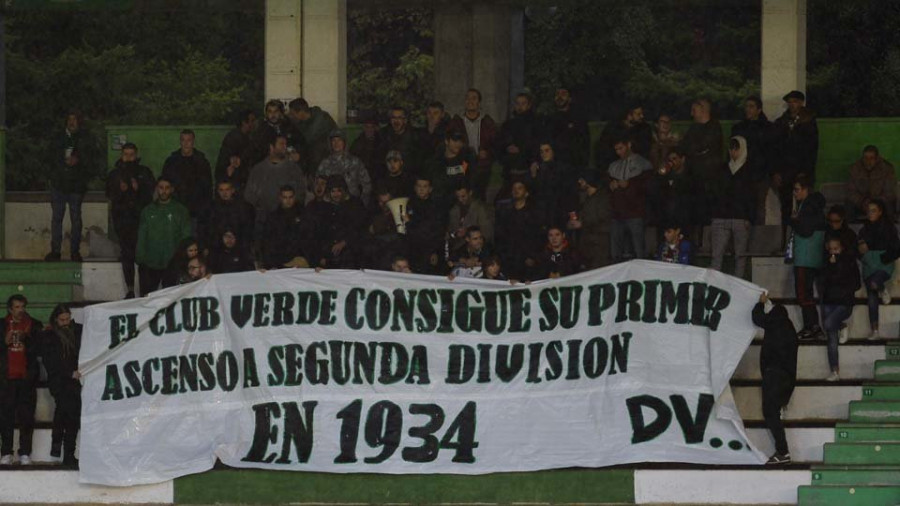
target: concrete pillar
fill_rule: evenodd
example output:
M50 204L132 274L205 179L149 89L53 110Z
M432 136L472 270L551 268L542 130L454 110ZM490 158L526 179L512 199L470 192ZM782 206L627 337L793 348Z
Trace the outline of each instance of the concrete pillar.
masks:
M312 105L318 106L330 113L339 124L345 123L347 101L346 94L346 70L347 66L346 25L347 11L346 0L303 0L302 85L303 97Z
M437 99L443 102L451 113L462 112L465 90L471 87L479 88L483 96L482 106L484 111L498 121L502 121L506 118L511 100L511 82L521 82L521 68L513 63L513 41L521 35L521 14L513 7L504 3L484 2L440 3L435 6L434 20L435 38L435 94Z
M806 0L763 0L762 5L761 82L761 93L765 112L772 121L784 112L782 97L791 90L799 90L805 93L806 83L806 30L807 19Z
M318 106L327 111L340 123L344 123L346 111L346 0L266 0L266 13L265 95L267 100L273 98L287 101L302 96L312 105Z
M266 0L265 52L265 94L266 100L274 98L286 101L301 96L302 84L302 0Z

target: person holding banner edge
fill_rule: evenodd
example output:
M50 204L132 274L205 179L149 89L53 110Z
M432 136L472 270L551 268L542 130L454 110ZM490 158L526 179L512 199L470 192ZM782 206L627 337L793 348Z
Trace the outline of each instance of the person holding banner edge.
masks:
M772 465L789 464L791 460L784 427L781 417L781 411L789 402L796 384L798 343L796 330L785 308L772 302L764 291L752 311L752 322L764 330L764 335L760 358L760 368L762 379L762 409L765 422L775 441L775 452L766 463Z

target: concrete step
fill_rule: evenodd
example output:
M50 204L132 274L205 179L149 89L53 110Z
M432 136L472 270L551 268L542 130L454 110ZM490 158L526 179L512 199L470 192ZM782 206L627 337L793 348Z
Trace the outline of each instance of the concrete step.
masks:
M849 421L857 423L868 423L887 424L900 423L900 401L851 401L849 408Z
M831 427L790 427L791 422L787 422L786 436L792 459L796 463L821 463L823 459L823 449L825 444L834 442L835 430ZM758 449L766 455L775 453L774 442L768 429L761 427L746 428L746 431L749 439Z
M799 486L810 485L810 474L808 470L775 469L759 467L755 469L673 469L669 470L637 469L634 474L635 488L634 504L708 504L712 505L735 504L795 504L797 500L797 491Z
M834 441L839 442L900 442L900 424L847 423L837 423L834 429Z
M0 500L4 504L93 504L172 504L174 500L174 481L167 481L159 484L127 487L108 487L82 484L78 482L79 472L75 470L19 468L14 471L0 472Z
M824 444L824 463L830 465L900 465L900 442L862 442L854 443L837 442Z
M900 361L896 360L877 360L874 365L874 376L877 381L896 382L900 382Z
M860 380L873 378L873 363L885 358L885 347L880 343L873 343L866 341L856 341L839 346L839 360L842 379L855 379ZM819 341L802 342L798 350L797 380L820 380L826 378L830 373L830 368L828 364L826 343ZM760 380L759 359L761 348L761 344L755 340L745 353L738 365L733 376L737 380Z
M863 384L862 393L862 400L900 400L900 383L886 383L868 382Z
M890 360L896 360L900 361L900 341L891 341L886 344L886 358Z
M838 383L826 386L797 386L782 416L782 420L797 421L824 421L845 420L848 415L848 403L861 399L861 388L857 386L843 386ZM763 420L762 407L761 387L757 386L732 387L735 402L744 422Z
M798 491L798 506L894 506L900 502L900 486L816 485L818 486L799 486Z
M812 485L900 485L900 466L845 466L823 465L815 465L811 467L812 477Z

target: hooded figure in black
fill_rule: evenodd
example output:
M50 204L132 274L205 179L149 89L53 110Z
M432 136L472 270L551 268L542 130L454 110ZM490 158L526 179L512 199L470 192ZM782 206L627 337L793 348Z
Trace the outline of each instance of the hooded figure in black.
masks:
M752 311L752 322L764 330L764 338L760 358L760 367L762 379L762 408L765 422L775 441L775 454L769 459L768 464L787 464L791 461L783 423L781 419L781 409L788 404L794 389L796 381L798 341L796 330L783 306L772 303L764 292Z
M75 454L77 437L80 427L81 401L81 384L79 380L78 361L82 335L82 325L73 322L70 308L64 304L58 304L50 315L51 328L41 333L43 364L47 371L49 389L56 405L53 422L51 446L51 457L59 458L62 449L64 465L77 465Z

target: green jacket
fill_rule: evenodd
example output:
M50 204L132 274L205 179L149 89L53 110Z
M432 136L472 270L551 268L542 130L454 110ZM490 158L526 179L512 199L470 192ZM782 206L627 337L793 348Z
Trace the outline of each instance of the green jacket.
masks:
M803 237L798 234L794 234L793 239L793 250L794 266L819 269L825 266L825 253L824 244L825 234L822 230L813 232L809 237Z
M138 264L155 269L165 269L175 252L180 241L191 235L191 224L189 212L186 207L173 199L165 204L153 202L141 211L136 258Z

